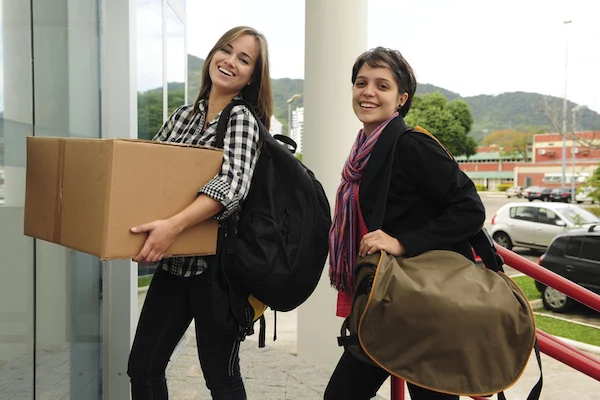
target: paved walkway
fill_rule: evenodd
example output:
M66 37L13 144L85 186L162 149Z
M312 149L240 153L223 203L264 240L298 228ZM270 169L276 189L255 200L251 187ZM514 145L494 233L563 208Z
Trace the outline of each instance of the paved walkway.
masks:
M259 349L257 345L257 334L250 337L242 344L240 354L242 372L249 400L315 400L322 399L323 393L332 371L311 364L296 356L296 344L297 320L295 312L277 314L277 329L278 339L274 342L269 337L269 331L273 321L267 321L267 347ZM205 386L197 358L193 326L191 325L173 356L167 372L171 400L211 400L210 394ZM544 373L544 387L541 400L563 400L567 399L590 400L600 400L600 382L586 376L542 354ZM524 400L540 375L533 356L523 376L514 387L506 391L508 400ZM380 390L376 399L383 400L390 400L390 385L387 381ZM145 294L141 292L139 297L140 305ZM266 312L267 319L272 318L272 312Z

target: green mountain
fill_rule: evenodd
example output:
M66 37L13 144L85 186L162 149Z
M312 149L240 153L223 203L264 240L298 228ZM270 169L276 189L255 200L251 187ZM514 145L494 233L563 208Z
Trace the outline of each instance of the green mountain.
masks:
M443 95L449 100L453 100L461 98L460 94L430 84L426 84L418 83L416 95L420 95L429 94L439 92Z
M536 93L518 92L504 93L497 95L482 95L467 97L463 97L456 93L430 84L419 84L417 94L424 94L436 92L440 92L450 100L461 98L467 102L471 110L474 120L470 135L480 142L487 133L502 129L513 129L536 133L557 132L558 128L552 125L548 116L554 116L561 126L562 120L563 98L547 96ZM600 114L592 110L586 109L578 112L575 130L600 130ZM567 129L572 131L572 113L568 111L567 116ZM573 102L567 100L567 110L571 110L578 105Z
M474 119L474 123L470 135L480 142L487 133L502 129L514 129L537 133L550 132L556 132L557 128L552 125L548 115L557 117L557 121L562 121L562 99L551 96L545 96L537 93L515 92L496 95L483 95L464 97L459 94L437 86L425 83L419 83L417 91L417 95L439 92L450 100L459 99L465 100L470 107ZM274 97L274 115L284 126L284 131L287 130L288 109L287 100L295 94L303 94L303 79L282 78L272 80L272 86ZM201 78L201 70L204 60L195 56L188 54L188 101L193 102L198 94ZM586 109L577 113L577 125L576 130L600 130L600 113ZM572 116L570 110L578 104L567 101L567 124L568 130L572 129ZM304 106L302 96L293 103L293 108Z

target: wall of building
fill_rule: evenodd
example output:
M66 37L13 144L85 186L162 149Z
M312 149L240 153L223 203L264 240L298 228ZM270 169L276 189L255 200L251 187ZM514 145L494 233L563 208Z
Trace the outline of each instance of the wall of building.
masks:
M102 263L95 257L23 235L26 153L26 136L82 138L117 137L137 137L138 116L136 78L143 75L144 63L136 71L136 37L149 38L136 30L135 14L153 1L158 11L158 20L146 20L151 26L141 24L152 37L158 37L159 88L168 80L186 82L184 0L110 0L0 0L1 19L0 76L0 170L2 174L0 197L0 310L0 399L128 399L129 382L126 372L128 354L137 319L137 267L129 259ZM171 94L164 90L161 119Z
M578 139L576 140L569 135L565 143L565 157L570 161L575 156L576 162L593 160L600 161L600 132L578 132L576 135ZM534 136L533 148L534 162L561 162L563 157L563 147L562 136L559 134L542 134ZM576 149L574 155L572 149Z
M98 259L23 235L26 151L26 136L100 137L100 108L98 12L98 0L66 0L25 2L18 0L2 0L2 80L2 123L4 135L3 163L0 167L5 173L4 204L0 204L0 268L3 278L0 282L0 398L22 399L45 398L97 398L101 395L102 347L101 265Z

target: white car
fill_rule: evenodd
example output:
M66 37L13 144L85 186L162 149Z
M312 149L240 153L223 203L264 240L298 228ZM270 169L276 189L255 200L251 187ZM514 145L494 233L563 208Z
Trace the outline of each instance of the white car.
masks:
M494 240L503 247L510 249L514 246L545 250L555 236L574 228L578 228L600 223L600 218L586 210L576 205L565 203L508 203L500 208L492 218L490 232Z
M523 188L520 186L513 186L506 190L507 198L516 197L521 198L523 195Z
M596 200L589 195L596 190L598 189L591 187L584 187L575 195L575 199L577 203L589 202L593 204Z

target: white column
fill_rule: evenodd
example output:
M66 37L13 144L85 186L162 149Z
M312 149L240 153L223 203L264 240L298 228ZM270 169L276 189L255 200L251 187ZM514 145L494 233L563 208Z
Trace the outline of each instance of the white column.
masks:
M101 34L102 112L102 138L115 138L122 137L137 138L136 50L136 29L135 0L101 0L100 30ZM127 374L127 361L137 322L137 264L127 260L118 260L103 263L103 320L104 324L103 333L104 346L103 399L130 399L129 378Z
M356 57L367 49L367 0L332 0L328 1L306 0L304 105L305 111L303 160L323 184L333 209L335 193L340 181L340 173L355 137L361 125L353 113L351 103L351 70ZM315 292L307 302L300 307L298 314L298 355L315 364L330 368L335 366L342 351L337 344L342 319L335 316L337 293L329 284L327 263L320 283Z

